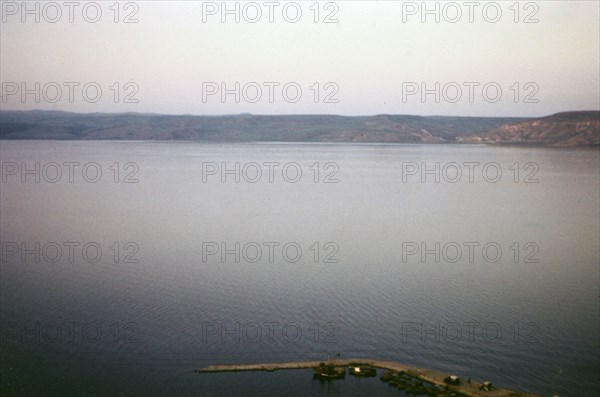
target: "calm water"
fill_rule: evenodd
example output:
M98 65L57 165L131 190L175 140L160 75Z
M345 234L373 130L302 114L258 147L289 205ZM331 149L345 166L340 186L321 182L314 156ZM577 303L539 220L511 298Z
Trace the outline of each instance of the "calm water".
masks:
M375 378L322 383L312 380L310 371L198 375L192 369L218 363L321 359L334 355L389 359L469 377L544 396L599 396L599 359L600 165L598 151L456 146L316 144L267 144L221 145L174 142L102 142L2 141L1 240L2 391L8 395L280 396L321 395L325 396L400 395ZM233 171L222 184L218 168L233 170L238 162L241 180L236 184ZM423 167L432 170L439 163L439 184L433 174L419 174ZM465 163L476 163L471 183ZM73 162L73 183L69 182L67 162ZM263 176L256 184L245 181L257 178L257 167L258 163ZM273 163L273 183L269 182L268 161ZM463 174L458 182L455 165L459 165ZM303 175L293 184L298 166ZM35 162L40 164L36 183Z

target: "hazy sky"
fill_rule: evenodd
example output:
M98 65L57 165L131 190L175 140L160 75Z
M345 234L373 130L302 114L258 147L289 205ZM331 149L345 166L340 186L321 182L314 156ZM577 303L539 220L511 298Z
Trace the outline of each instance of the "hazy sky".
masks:
M422 2L381 1L295 2L227 2L227 8L235 12L223 15L222 2L183 1L179 2L120 2L118 16L112 2L80 2L72 9L61 0L51 4L40 2L27 3L30 14L24 13L20 2L2 1L1 53L2 110L49 109L83 112L151 112L181 114L228 114L232 113L277 114L319 113L357 115L386 113L431 115L536 116L569 110L600 109L599 1L477 2L426 2L431 13L426 15ZM124 103L127 94L138 103ZM123 23L128 15L137 23ZM22 97L23 87L33 92ZM223 87L231 93L221 97ZM327 16L336 23L323 23ZM430 92L422 97L423 88Z

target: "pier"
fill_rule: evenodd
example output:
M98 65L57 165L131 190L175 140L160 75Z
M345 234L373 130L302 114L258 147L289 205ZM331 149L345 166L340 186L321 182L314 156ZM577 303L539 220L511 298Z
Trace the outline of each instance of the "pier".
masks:
M197 369L194 372L203 373L236 372L249 371L274 371L283 370L306 369L316 367L325 362L330 363L338 367L346 367L350 364L355 363L364 363L376 368L383 369L399 373L403 372L418 380L430 383L437 386L446 387L450 390L461 394L468 397L536 397L535 395L520 393L504 389L494 386L493 390L487 391L479 390L483 383L472 380L468 384L466 378L461 378L461 385L449 385L443 380L450 375L433 370L413 367L408 365L396 362L359 358L353 358L351 359L338 359L314 361L305 361L274 363L240 364L224 365L211 365L205 368Z

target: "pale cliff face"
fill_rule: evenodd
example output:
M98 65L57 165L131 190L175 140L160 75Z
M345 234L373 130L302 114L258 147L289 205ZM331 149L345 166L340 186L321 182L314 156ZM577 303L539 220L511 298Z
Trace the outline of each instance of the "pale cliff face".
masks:
M591 146L600 145L600 112L594 111L590 112L576 112L562 113L534 120L528 120L516 123L507 124L483 134L466 136L460 141L472 143L480 142L494 144L525 144L555 146Z

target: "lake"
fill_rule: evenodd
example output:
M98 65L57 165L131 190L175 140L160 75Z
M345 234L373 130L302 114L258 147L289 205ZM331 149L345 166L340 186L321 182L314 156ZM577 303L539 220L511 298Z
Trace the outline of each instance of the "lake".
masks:
M190 142L100 141L1 141L2 181L0 197L2 389L9 395L281 396L399 395L376 378L321 382L313 380L310 370L271 373L195 374L192 370L212 364L310 360L339 356L386 359L482 380L515 390L543 395L596 396L600 393L599 265L600 261L600 158L598 150L448 145L332 144L267 143L245 144L206 144Z

